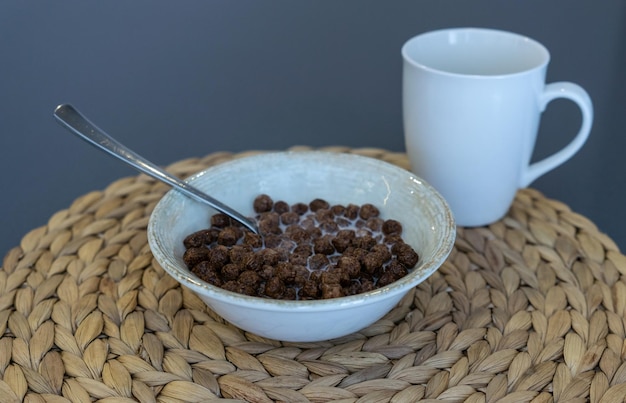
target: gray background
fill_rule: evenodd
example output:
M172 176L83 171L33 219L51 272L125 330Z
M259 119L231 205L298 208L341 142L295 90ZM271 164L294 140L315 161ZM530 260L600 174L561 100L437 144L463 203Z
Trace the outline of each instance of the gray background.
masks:
M553 54L547 81L573 80L587 89L595 104L595 122L589 142L572 160L531 184L549 197L559 199L594 222L624 249L626 245L624 175L626 163L623 153L626 142L626 2L619 0L433 1L356 1L230 0L184 1L144 0L99 2L59 0L48 1L4 1L0 3L0 164L2 192L0 199L0 256L11 248L30 230L45 224L52 214L68 207L75 198L136 172L72 136L55 122L51 113L57 104L69 101L115 137L161 165L218 151L240 151L252 149L283 149L293 145L371 147L403 151L401 104L401 45L417 33L445 27L472 26L496 28L519 32L543 42ZM565 145L579 128L580 114L575 106L565 100L551 103L542 121L535 159L545 156Z

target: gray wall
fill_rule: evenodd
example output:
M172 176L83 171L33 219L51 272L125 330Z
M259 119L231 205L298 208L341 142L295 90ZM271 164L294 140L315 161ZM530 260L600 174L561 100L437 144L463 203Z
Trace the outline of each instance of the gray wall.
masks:
M31 229L45 224L51 215L89 191L102 189L116 179L137 173L74 137L55 123L51 114L57 103L72 102L101 127L162 166L182 159L224 150L283 149L293 145L375 147L404 151L401 115L401 43L422 31L454 26L482 26L521 32L542 42L552 51L552 61L548 74L548 81L567 80L579 83L589 91L596 108L594 129L584 149L566 164L531 185L592 219L622 247L626 248L626 192L624 188L626 129L626 3L620 0L433 1L280 0L134 1L6 1L0 2L0 161L2 193L0 200L0 255L15 245ZM579 127L579 111L565 100L551 104L542 122L536 157L544 156L565 145Z

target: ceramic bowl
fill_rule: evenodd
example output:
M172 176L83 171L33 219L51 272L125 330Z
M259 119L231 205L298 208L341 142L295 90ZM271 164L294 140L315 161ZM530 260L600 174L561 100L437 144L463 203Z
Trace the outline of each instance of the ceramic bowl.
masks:
M193 185L244 214L254 216L252 202L257 195L264 194L291 204L298 202L308 203L316 198L322 198L333 204L374 204L380 209L382 218L399 220L404 226L403 238L420 256L419 262L408 275L386 286L367 293L325 300L289 301L247 296L227 291L204 282L188 270L182 258L184 252L183 239L191 233L208 227L209 219L216 211L173 190L169 191L158 203L151 215L148 227L148 239L152 254L165 271L184 286L195 292L212 310L237 327L264 337L284 341L302 342L328 340L359 331L380 319L396 305L406 293L433 273L444 261L452 249L456 234L454 220L446 202L432 187L410 172L383 161L357 155L317 151L294 151L262 154L229 161L198 173L187 179Z

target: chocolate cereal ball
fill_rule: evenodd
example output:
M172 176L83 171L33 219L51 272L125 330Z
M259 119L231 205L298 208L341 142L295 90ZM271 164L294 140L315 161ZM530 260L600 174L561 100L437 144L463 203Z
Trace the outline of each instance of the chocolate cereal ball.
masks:
M301 216L297 213L292 211L288 211L280 214L280 221L283 225L287 225L287 226L295 224L297 224Z
M256 197L253 202L253 208L256 213L260 213L267 212L271 211L273 207L273 200L267 195L263 194Z
M282 299L284 292L285 294L286 286L280 278L274 276L267 280L265 287L265 294L270 297L276 299Z
M344 217L349 220L356 220L359 216L360 207L354 204L350 204L346 206L344 213Z
M330 241L337 252L342 253L352 244L352 240L355 238L355 234L354 230L343 229L338 231L335 237Z
M201 262L209 259L210 249L203 247L194 247L186 249L183 255L183 260L187 266L187 267L192 268Z
M330 205L326 200L321 199L317 198L319 199L315 199L309 203L309 207L312 212L316 212L321 209L329 209Z
M230 252L229 248L223 245L215 245L209 249L208 259L211 265L217 270L221 269L223 266L229 262L229 252Z
M403 228L400 222L392 219L387 219L389 220L385 220L382 226L382 231L384 235L398 234L398 235L402 234Z
M226 227L220 232L218 236L217 243L220 245L228 246L232 246L236 244L239 238L238 236L238 232L235 228L231 227Z
M209 283L217 287L221 287L223 283L221 276L208 261L202 261L193 267L192 272Z
M225 214L221 213L217 213L212 216L210 220L212 227L220 228L224 228L231 225L231 221L230 217Z
M290 207L289 204L284 201L280 200L281 201L276 201L273 206L272 210L280 215L282 215L282 214L290 211Z
M219 231L215 229L205 229L193 233L189 235L184 239L183 243L186 248L191 248L198 247L207 246L214 242L217 238Z
M378 217L380 213L379 209L375 206L374 205L367 203L369 204L364 204L360 209L359 213L359 217L364 220L367 220L373 217Z
M291 211L294 212L300 216L301 216L307 213L309 209L308 205L304 203L300 202L296 203L291 206Z
M406 267L414 267L417 263L419 259L419 256L411 246L403 242L400 242L395 244L392 248L392 252L397 256L398 261Z

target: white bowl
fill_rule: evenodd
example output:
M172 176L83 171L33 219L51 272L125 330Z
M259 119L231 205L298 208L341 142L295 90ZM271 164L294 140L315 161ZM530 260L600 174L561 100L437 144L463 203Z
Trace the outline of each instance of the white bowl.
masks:
M393 308L407 292L432 274L445 261L453 246L456 232L454 220L446 202L432 187L410 172L380 160L355 155L317 151L296 151L261 154L234 160L212 167L189 178L191 184L247 215L253 216L252 200L260 194L267 194L275 200L283 200L291 204L298 202L308 203L316 198L322 198L333 204L373 204L379 208L383 219L396 219L404 225L403 239L415 249L421 258L409 274L387 286L362 294L325 300L289 301L253 297L227 291L204 282L188 270L182 258L184 252L183 239L191 233L208 227L210 218L216 211L173 190L168 192L157 205L151 215L148 227L148 239L153 255L164 270L184 286L192 290L215 312L239 328L264 337L285 341L317 341L333 339L361 330L378 320Z

